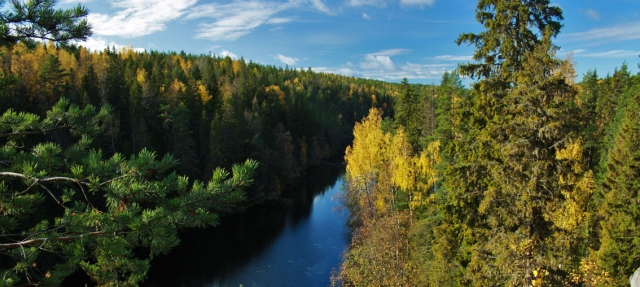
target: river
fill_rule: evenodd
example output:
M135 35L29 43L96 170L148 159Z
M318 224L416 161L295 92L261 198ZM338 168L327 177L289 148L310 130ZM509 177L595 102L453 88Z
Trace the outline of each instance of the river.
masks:
M349 231L345 223L347 219L347 210L340 210L339 197L342 191L342 169L324 167L310 170L306 181L282 193L284 198L291 199L291 204L274 203L255 206L242 213L222 218L221 225L214 228L188 230L181 234L181 244L166 255L160 255L153 259L148 278L142 286L176 286L193 287L216 286L248 287L253 286L329 286L332 269L338 269L350 239Z

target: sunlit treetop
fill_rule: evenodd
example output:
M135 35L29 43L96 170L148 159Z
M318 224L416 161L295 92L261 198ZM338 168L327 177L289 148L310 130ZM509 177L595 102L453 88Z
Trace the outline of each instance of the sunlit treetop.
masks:
M497 0L483 0L478 3L476 10L476 20L484 26L486 30L477 34L473 33L465 33L460 35L456 41L458 45L465 43L476 46L476 50L472 58L480 63L468 63L460 67L461 74L475 78L488 78L497 74L508 75L512 71L521 69L522 56L527 53L532 53L546 33L550 37L556 37L563 25L559 22L563 19L561 7L549 5L549 0L533 0L519 1Z

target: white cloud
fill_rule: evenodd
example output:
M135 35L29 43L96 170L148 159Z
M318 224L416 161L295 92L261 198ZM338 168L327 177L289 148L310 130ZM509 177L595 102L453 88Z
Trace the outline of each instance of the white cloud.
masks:
M435 0L400 0L400 3L405 6L420 6L418 7L430 6L434 4Z
M273 18L271 19L270 19L265 23L270 24L281 24L288 23L294 20L291 18Z
M360 63L360 67L366 70L377 71L386 71L388 72L396 70L396 67L394 63L390 58L397 55L410 53L411 51L407 49L388 49L373 53L365 55L364 61Z
M379 56L377 55L384 56L394 56L402 54L407 54L411 52L411 50L407 49L386 49L388 50L383 50L378 52L372 53L369 55L374 55Z
M358 7L361 6L368 6L383 7L387 7L387 4L385 0L349 0L347 3L348 6Z
M371 20L371 16L370 16L367 14L363 12L362 15L363 19L370 20Z
M592 9L589 9L585 11L585 14L589 16L591 19L596 20L600 20L600 16L598 12Z
M365 56L365 61L360 63L360 65L363 69L372 70L377 70L392 71L396 69L394 64L390 57L386 55L379 55L369 54Z
M220 54L221 57L226 58L227 56L232 59L238 59L238 56L235 54L227 50L225 50L223 49Z
M195 38L208 39L215 41L220 40L226 40L230 41L235 40L249 33L254 29L264 24L278 24L290 22L290 18L280 18L272 17L277 13L290 7L290 4L282 4L271 2L247 1L240 1L227 4L221 4L213 3L201 5L194 7L186 17L188 19L211 18L215 20L214 22L200 24Z
M444 55L440 55L442 56L438 56L434 57L434 59L439 60L458 61L471 61L473 60L473 56L469 55L462 56Z
M288 57L281 54L278 54L274 57L283 63L287 65L291 66L295 65L298 61L300 59L296 58Z
M569 40L580 41L601 41L614 42L630 40L640 39L640 22L632 22L611 27L594 29L589 31L576 33L572 33L566 34L565 38Z
M602 52L586 53L585 54L586 50L582 49L574 51L574 56L577 57L585 57L608 58L620 58L638 56L640 55L640 51L620 50L614 50Z
M323 0L310 0L313 7L319 11L328 14L333 14L333 13L324 2L321 1Z
M143 52L146 50L143 48L135 48L130 45L121 45L116 43L112 41L110 42L100 37L89 37L86 41L82 42L76 42L77 45L82 46L86 48L91 51L98 52L102 51L107 48L115 48L116 51L120 51L123 48L131 49L137 52Z
M123 9L112 15L90 13L87 18L89 22L93 24L93 32L97 35L104 35L128 37L139 37L166 29L165 23L178 18L184 14L187 9L195 4L198 0L124 0L122 1L113 1L112 6Z

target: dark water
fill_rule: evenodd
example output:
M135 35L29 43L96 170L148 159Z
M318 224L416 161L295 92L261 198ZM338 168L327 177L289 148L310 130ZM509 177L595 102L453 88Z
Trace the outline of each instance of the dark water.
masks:
M307 181L283 193L284 197L292 199L293 203L289 205L277 204L269 204L252 207L240 216L236 215L224 218L221 225L215 228L191 230L181 235L181 244L168 255L158 256L151 262L152 266L144 286L199 286L326 286L330 284L331 271L338 268L349 241L348 229L345 224L347 217L346 211L338 211L339 205L338 199L342 187L341 169L326 167L310 170Z

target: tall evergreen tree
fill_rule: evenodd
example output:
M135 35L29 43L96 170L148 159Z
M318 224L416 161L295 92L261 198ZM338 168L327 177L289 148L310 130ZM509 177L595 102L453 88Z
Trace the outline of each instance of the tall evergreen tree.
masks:
M43 114L55 104L65 92L66 84L65 78L66 78L70 75L63 70L59 59L54 55L49 54L40 68L38 79L42 89L38 97L41 102L41 113Z
M186 106L181 102L171 113L169 120L170 129L172 138L171 143L172 145L171 152L176 158L179 161L178 170L181 174L185 174L187 175L194 174L197 169L198 163L192 131L189 124L189 117L190 113Z
M102 101L100 97L100 90L98 78L95 72L94 66L92 63L88 68L86 73L82 77L80 90L81 100L84 106L88 105L99 106L101 105Z
M640 97L637 93L625 110L624 116L614 140L612 148L608 154L606 167L605 180L603 185L604 193L604 205L599 209L602 216L601 246L597 254L599 265L614 276L615 286L628 286L628 278L640 265L640 204L640 152L638 148L640 144L640 116L637 112L640 108Z
M396 101L396 105L394 109L395 114L394 116L397 124L403 126L408 136L409 141L415 150L417 150L419 140L422 135L423 125L420 123L429 122L432 126L433 122L433 119L425 119L424 116L426 111L432 109L432 97L427 96L423 97L423 102L421 106L417 94L409 84L407 79L405 77L400 85L400 94Z
M577 188L578 183L590 180L580 164L582 158L580 142L573 119L573 102L577 92L558 71L561 62L553 57L556 48L550 41L560 31L562 14L559 7L549 5L549 1L543 0L519 1L492 0L480 1L476 10L478 21L488 29L478 34L470 33L461 35L457 44L468 43L476 45L474 59L479 62L463 65L459 68L463 75L479 77L480 81L474 85L469 129L472 130L457 148L459 155L445 173L445 187L450 193L445 213L452 213L443 223L451 229L441 231L439 241L448 242L457 249L451 254L436 250L437 255L458 262L457 269L466 274L458 284L477 286L559 284L564 280L568 270L575 267L567 254L575 252L567 238L575 239L583 223L584 193L589 194L588 188ZM569 203L575 211L571 219L563 218Z

